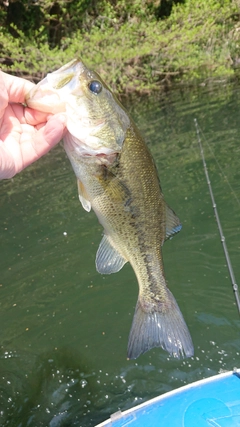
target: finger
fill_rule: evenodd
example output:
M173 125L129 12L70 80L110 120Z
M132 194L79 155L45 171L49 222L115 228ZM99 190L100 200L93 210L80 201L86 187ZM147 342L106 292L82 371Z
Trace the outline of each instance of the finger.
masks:
M9 97L9 102L22 103L25 101L26 94L35 86L34 83L22 78L13 76L3 72L1 72L1 78L2 78Z
M49 146L51 148L59 142L62 138L66 129L66 119L65 115L61 114L51 116L46 124L46 126L39 130L39 132L40 136L42 131L42 136L46 142Z
M19 104L10 104L12 109L13 113L21 124L28 124L34 126L38 125L39 124L45 124L47 121L52 115L48 113L44 113L30 108L25 108L23 105Z
M10 103L7 108L6 112L7 113L7 111L11 111L11 115L9 112L8 114L15 118L18 122L20 124L26 124L26 121L24 115L24 109L23 105L15 103ZM6 115L5 113L5 115L7 119L7 114Z
M51 115L48 113L46 113L35 110L31 108L26 107L25 109L24 107L24 116L25 122L29 124L34 126L39 124L41 123L45 123Z
M62 138L64 134L65 128L65 117L61 115L56 116L52 116L46 124L45 126L31 134L22 134L21 143L21 149L23 162L21 170L23 169L38 159L45 154L59 142ZM28 125L23 125L23 129L25 127L27 128ZM20 170L16 171L19 172Z
M0 140L0 179L12 177L45 154L55 145L60 141L63 136L66 129L65 126L65 115L59 115L51 116L45 125L42 124L38 131L37 128L27 124L20 125L16 118L8 114L9 119L6 126L10 126L12 132L8 132L8 129L1 129L2 133L1 135L2 143Z
M2 77L3 72L0 72L0 118L2 118L4 111L8 104L8 96L7 89L6 89L4 81Z
M13 157L5 145L0 143L0 179L8 179L13 177L16 173L15 162Z
M0 138L3 142L4 141L9 138L15 138L17 142L18 138L18 135L22 133L22 128L16 115L12 108L12 105L8 105L5 109L1 120L0 133Z

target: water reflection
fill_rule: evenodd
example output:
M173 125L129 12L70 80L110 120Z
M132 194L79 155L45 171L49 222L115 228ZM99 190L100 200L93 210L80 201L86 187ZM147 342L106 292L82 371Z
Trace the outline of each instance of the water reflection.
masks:
M116 275L102 276L95 271L95 256L101 237L102 229L93 213L87 214L79 204L74 175L61 147L57 147L47 156L12 180L1 182L0 191L1 220L0 337L0 424L8 426L93 426L120 408L124 410L138 403L182 385L239 365L240 340L238 315L214 217L196 138L193 118L197 118L211 149L203 142L213 189L236 278L240 278L239 253L240 222L239 215L240 186L239 181L239 89L230 86L210 93L204 89L197 92L173 91L157 99L144 99L128 106L141 128L155 157L166 200L182 220L183 230L163 247L166 274L169 286L176 298L191 332L195 347L195 357L180 361L172 359L162 349L155 349L143 355L136 361L126 361L126 352L128 335L137 298L138 286L132 269L127 265ZM231 185L232 191L219 171L214 155Z

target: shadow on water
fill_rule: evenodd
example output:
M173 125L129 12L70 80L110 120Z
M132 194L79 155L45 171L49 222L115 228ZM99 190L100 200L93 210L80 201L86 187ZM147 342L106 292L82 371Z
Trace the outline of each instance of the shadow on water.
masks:
M127 265L116 275L102 276L95 271L95 256L101 237L102 229L93 213L87 214L79 205L75 177L61 147L57 147L52 152L11 180L0 182L0 231L1 251L0 306L0 425L13 427L64 426L92 427L119 409L124 410L157 395L193 381L239 366L240 340L239 332L240 324L203 170L193 121L196 117L212 150L203 141L206 160L223 229L236 278L240 280L239 252L240 248L240 196L239 165L240 161L239 124L240 91L238 87L227 86L222 90L220 86L209 92L204 87L198 91L172 91L158 97L133 100L127 107L138 124L154 156L166 201L177 213L183 224L182 232L163 246L164 262L168 284L177 300L191 332L195 348L195 356L186 360L175 360L160 349L153 349L134 361L126 360L127 341L138 293L137 283L131 267ZM230 190L224 175L232 185ZM219 171L216 159L222 167Z

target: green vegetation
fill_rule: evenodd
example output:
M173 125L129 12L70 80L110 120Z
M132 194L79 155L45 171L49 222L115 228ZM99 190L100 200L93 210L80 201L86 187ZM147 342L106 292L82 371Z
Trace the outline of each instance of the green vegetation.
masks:
M48 72L59 67L78 55L91 67L98 71L114 90L127 93L136 92L147 93L174 82L188 84L222 81L238 76L240 32L240 0L87 0L24 0L20 1L6 0L0 6L0 58L2 70L26 77L36 81L40 79Z

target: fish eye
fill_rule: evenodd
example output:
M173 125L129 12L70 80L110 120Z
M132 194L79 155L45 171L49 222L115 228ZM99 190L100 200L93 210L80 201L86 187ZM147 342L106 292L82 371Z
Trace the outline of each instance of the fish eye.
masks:
M95 80L94 80L89 83L89 87L90 91L96 95L98 95L102 90L102 85L99 81Z

